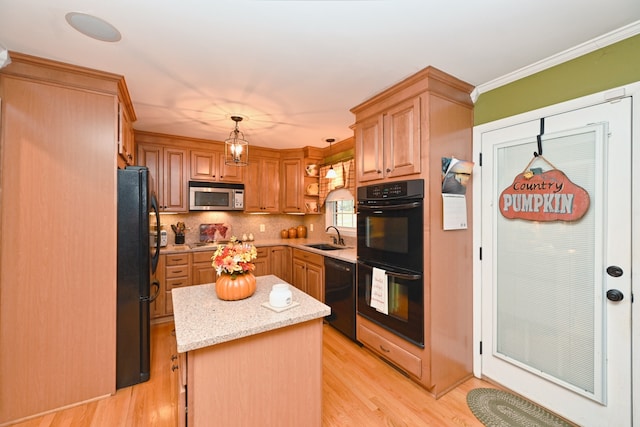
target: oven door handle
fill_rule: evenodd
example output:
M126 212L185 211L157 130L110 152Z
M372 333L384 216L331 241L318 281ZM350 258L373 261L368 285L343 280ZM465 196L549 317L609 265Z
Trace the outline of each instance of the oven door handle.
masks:
M387 276L394 277L407 280L418 280L422 278L422 274L411 274L395 272L392 272L388 270L385 270L385 273ZM370 265L360 261L357 263L369 269L373 269L374 268Z
M419 201L414 202L406 203L395 205L375 206L365 205L358 205L358 210L377 211L393 211L411 209L420 207L423 203Z
M421 279L422 276L419 274L408 274L402 273L390 272L385 270L386 275L392 277L394 277L407 280L417 280Z

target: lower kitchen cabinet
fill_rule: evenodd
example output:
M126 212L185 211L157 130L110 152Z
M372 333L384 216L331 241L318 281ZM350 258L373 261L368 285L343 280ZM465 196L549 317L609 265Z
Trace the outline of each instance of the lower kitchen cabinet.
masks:
M265 275L270 274L270 266L269 253L268 247L260 247L256 248L257 252L257 257L254 261L255 268L254 273L255 276L261 276Z
M324 256L299 249L293 248L292 253L293 258L292 263L292 279L291 283L296 287L318 300L324 302Z
M200 251L196 252L192 252L191 279L192 277L191 284L196 285L215 282L217 277L216 272L212 265L212 257L215 251Z
M178 254L170 254L166 255L165 265L165 315L172 315L173 313L172 289L174 288L190 286L191 284L190 264L189 253L185 253Z
M150 318L153 319L163 317L166 315L166 280L165 275L166 255L160 255L157 266L155 275L151 277L151 283L152 285L151 292L154 293L153 283L157 281L159 288L156 298L150 303Z
M282 279L286 282L291 282L292 270L291 261L292 263L292 249L287 246L274 246L268 248L270 261L270 273Z

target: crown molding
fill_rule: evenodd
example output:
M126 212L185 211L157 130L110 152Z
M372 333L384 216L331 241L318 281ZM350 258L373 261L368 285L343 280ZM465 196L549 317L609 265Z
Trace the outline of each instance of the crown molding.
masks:
M475 103L481 94L513 82L560 64L579 57L620 41L634 36L640 33L640 21L635 22L583 43L525 67L483 84L477 86L471 93L472 102Z

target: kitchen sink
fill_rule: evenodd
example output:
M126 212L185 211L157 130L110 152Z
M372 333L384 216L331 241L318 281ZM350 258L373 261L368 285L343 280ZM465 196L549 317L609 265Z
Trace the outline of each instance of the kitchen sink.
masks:
M321 243L317 244L313 244L305 245L305 246L316 249L328 251L336 250L349 249L345 246L336 246L329 244L324 243Z

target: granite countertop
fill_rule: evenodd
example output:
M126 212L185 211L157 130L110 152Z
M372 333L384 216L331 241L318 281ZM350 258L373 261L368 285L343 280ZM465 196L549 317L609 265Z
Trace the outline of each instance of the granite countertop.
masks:
M272 285L285 282L275 275L257 276L257 290L251 297L237 301L223 301L216 296L214 283L172 289L175 330L178 352L182 353L214 345L327 316L331 313L331 308L291 285L293 300L298 305L278 313L261 305L268 301Z
M345 249L328 251L307 247L308 244L329 243L318 239L311 239L297 238L295 239L269 239L257 240L252 242L256 247L273 246L288 246L330 257L353 263L357 262L356 246L346 246ZM167 254L180 253L194 251L192 252L211 250L216 250L217 244L212 244L194 247L193 248L188 245L171 245L161 248L161 254Z

